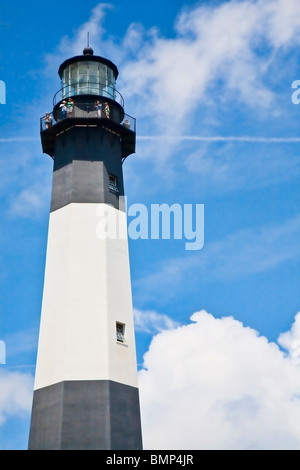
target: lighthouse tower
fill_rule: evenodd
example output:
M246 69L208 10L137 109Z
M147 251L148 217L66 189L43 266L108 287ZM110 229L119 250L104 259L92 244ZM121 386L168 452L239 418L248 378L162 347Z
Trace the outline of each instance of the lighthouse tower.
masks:
M127 234L122 165L127 156L135 152L135 119L125 114L123 96L115 89L119 70L111 61L96 55L90 47L86 47L81 55L66 60L58 69L62 84L60 91L54 96L53 111L41 119L41 137L43 152L53 158L53 181L42 308L29 444L29 450L142 450L140 413ZM114 221L118 230L110 230L108 221Z

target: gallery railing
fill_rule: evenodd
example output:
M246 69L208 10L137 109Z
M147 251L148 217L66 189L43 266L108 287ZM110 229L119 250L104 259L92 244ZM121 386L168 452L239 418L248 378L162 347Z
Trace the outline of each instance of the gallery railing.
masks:
M127 129L133 132L136 132L136 119L126 113L120 123L120 114L118 109L114 109L111 105L108 109L105 109L105 105L103 102L101 109L96 109L95 104L87 103L75 103L73 107L68 109L69 108L60 107L53 112L47 114L41 118L40 122L41 128L41 132L48 129L57 123L65 119L73 118L83 119L81 118L107 119L122 125Z

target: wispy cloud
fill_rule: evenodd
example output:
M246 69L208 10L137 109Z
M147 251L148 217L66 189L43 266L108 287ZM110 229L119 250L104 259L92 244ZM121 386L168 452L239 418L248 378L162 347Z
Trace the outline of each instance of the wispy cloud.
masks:
M30 374L24 374L17 372L8 372L1 370L0 373L0 426L9 418L13 416L14 418L25 415L23 413L29 414L32 402L33 378Z
M25 188L20 190L18 194L11 198L10 204L8 210L9 214L14 217L31 218L35 218L39 217L44 210L48 209L51 188L50 185L50 177L47 180L44 177L42 181L29 185Z
M0 138L0 143L6 143L21 142L38 141L41 139L38 137L8 137L6 138Z
M156 297L160 292L168 292L170 296L176 296L177 290L187 276L195 281L185 284L188 291L198 288L198 280L208 283L217 281L226 282L275 269L287 261L296 261L300 255L300 247L299 243L300 233L300 214L279 225L268 225L252 229L245 229L229 235L218 241L205 244L202 250L192 257L187 254L159 262L151 268L151 273L135 281L136 297L140 302L149 300L154 292Z
M5 338L5 342L7 347L7 352L10 358L13 358L17 356L25 356L25 358L28 353L32 353L36 351L38 339L38 330L39 329L35 328L28 329L12 333Z
M152 165L167 176L178 170L182 173L184 162L174 158L179 142L191 145L187 153L184 149L186 158L200 151L196 144L231 143L259 144L266 145L277 144L282 149L284 144L298 144L300 140L297 135L287 136L288 125L292 104L283 86L291 87L284 81L281 86L269 78L274 76L273 68L284 70L285 57L278 52L293 47L300 42L300 23L294 20L300 15L300 2L291 0L286 8L281 0L246 1L240 2L223 2L217 5L199 4L184 8L175 24L175 34L172 39L164 37L157 31L143 31L136 25L136 34L139 39L140 48L134 57L124 55L119 82L127 104L138 119L138 150L141 161L150 158ZM277 170L278 177L286 178L286 173L282 168L280 155L280 166L275 158L268 162L269 171L264 173L268 185L271 181L268 176ZM236 181L249 170L251 174L248 180L253 180L253 173L260 175L259 169L250 160L247 168L240 166L238 174L231 175ZM257 136L257 122L261 122L267 135ZM286 108L282 109L280 100L284 89ZM187 165L184 170L192 174L195 168L194 161L192 166ZM281 15L288 34L284 33L279 19ZM233 128L241 129L241 135L231 134ZM285 113L283 126L276 120ZM232 149L228 149L225 155L229 160ZM209 170L215 173L215 165L210 165ZM131 25L130 34L134 33L135 25ZM202 135L196 135L199 128Z
M300 4L292 0L293 8L285 9L281 0L228 2L216 6L198 5L187 8L178 18L176 25L176 39L166 39L157 34L149 34L137 58L124 65L123 73L126 78L125 95L138 97L141 104L141 114L150 120L153 125L165 130L170 129L171 133L177 134L180 128L190 126L190 119L194 111L198 109L197 115L202 115L201 109L216 100L220 102L229 102L233 99L251 109L268 110L272 115L275 110L276 94L272 89L267 74L273 63L275 51L282 47L290 46L292 36L295 44L300 41L300 26L295 20L300 11ZM282 34L282 27L278 21L281 9L289 34ZM269 48L263 47L267 40Z
M135 327L137 331L144 332L148 334L153 334L170 329L173 329L179 326L179 323L174 320L168 316L164 314L160 314L154 311L134 309L134 317Z

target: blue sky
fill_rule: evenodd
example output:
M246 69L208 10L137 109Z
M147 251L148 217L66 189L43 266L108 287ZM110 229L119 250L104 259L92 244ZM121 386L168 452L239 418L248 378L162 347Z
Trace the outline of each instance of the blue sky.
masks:
M299 176L300 172L299 106L292 103L292 82L300 79L300 6L297 0L252 0L203 2L171 0L135 1L88 2L53 1L49 4L33 0L29 4L19 1L0 5L0 79L6 83L6 105L0 105L1 230L0 259L0 340L6 343L6 364L0 364L0 449L26 449L27 445L42 293L52 175L52 160L42 153L39 137L39 118L51 109L52 97L60 87L57 69L65 59L81 53L86 44L87 30L94 52L115 62L120 72L116 88L124 95L126 112L137 118L137 149L124 163L125 186L129 205L142 203L150 210L152 204L205 204L205 244L200 251L186 251L185 240L129 240L144 441L146 449L300 449L300 314L300 242Z

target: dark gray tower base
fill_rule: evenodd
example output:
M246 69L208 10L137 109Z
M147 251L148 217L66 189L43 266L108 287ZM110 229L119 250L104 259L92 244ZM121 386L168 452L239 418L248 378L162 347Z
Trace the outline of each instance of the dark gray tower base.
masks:
M63 382L34 391L31 429L29 443L29 450L142 450L142 443L138 389L111 381L106 380L102 381L77 381ZM76 404L80 403L80 408Z

